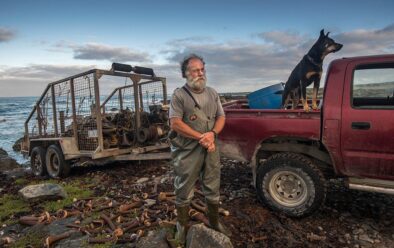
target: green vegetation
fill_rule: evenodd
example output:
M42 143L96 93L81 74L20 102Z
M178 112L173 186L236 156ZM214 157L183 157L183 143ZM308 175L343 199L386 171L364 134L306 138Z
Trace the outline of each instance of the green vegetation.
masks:
M28 180L24 178L19 178L15 180L15 184L18 185L24 185L28 183Z
M62 186L67 193L67 198L60 200L43 202L42 206L43 206L46 211L50 212L54 212L67 206L70 206L73 202L74 199L79 199L86 198L92 196L93 192L89 189L85 189L79 182L73 182L71 183L62 185ZM59 185L58 181L53 183L58 183Z
M33 230L28 231L28 233L24 236L19 239L14 243L9 246L12 248L16 248L35 247L42 247L44 243L46 235L46 234L36 229L31 229Z
M9 218L13 215L18 213L27 212L31 210L29 206L29 204L24 201L17 195L7 195L7 194L0 198L0 224L6 223L9 224L13 221L9 220Z

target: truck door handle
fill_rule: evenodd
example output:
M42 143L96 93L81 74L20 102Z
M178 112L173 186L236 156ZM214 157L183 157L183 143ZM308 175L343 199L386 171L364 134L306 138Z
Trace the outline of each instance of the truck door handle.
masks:
M368 122L352 122L351 126L352 128L353 129L366 130L370 129L370 123Z

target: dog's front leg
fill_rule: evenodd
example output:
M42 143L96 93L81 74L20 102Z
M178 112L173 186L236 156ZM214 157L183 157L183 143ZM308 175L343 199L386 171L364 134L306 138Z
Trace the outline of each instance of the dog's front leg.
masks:
M320 82L321 77L321 73L317 75L314 81L313 93L312 98L312 108L313 110L317 110L318 109L317 102L317 98Z
M310 110L309 106L307 102L306 89L306 83L304 86L304 81L303 83L301 79L300 82L300 86L301 98L303 106L304 111L309 112Z

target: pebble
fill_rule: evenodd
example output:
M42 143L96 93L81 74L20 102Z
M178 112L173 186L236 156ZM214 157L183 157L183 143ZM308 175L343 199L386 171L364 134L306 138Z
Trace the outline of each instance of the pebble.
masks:
M374 242L374 240L370 238L367 234L362 234L360 235L359 236L359 240L365 241L373 244Z
M357 234L355 235L360 234L364 233L364 230L362 228L357 229L353 230L353 234Z
M146 182L150 180L148 179L150 178L144 177L141 178L136 181L137 184L141 184Z
M321 231L325 230L320 226L318 226L318 229Z
M144 200L145 202L145 206L148 207L152 206L156 204L156 200L152 199L148 199Z
M346 240L350 240L351 239L351 235L348 233L347 232L344 236Z

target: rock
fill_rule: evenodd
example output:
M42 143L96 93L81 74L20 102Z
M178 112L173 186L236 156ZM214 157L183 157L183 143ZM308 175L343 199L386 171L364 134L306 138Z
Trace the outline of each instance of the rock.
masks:
M151 206L155 205L156 204L156 200L152 199L148 199L144 200L145 204L144 205L149 208Z
M21 151L21 144L24 139L24 137L22 137L17 140L15 142L12 148L13 148L13 150L18 152Z
M208 228L203 224L198 224L192 226L189 230L187 236L186 247L189 248L222 248L220 247L227 248L233 247L233 246L229 238L223 234L212 229Z
M9 179L16 179L24 177L27 175L31 174L31 169L29 168L23 167L19 167L8 171L3 172L7 177Z
M327 238L324 236L320 236L313 233L308 233L307 235L307 239L311 241L323 241Z
M78 237L76 234L72 234L69 238L59 241L58 244L55 245L54 248L61 248L80 247L85 247L88 242L88 235L87 235L80 237L81 233Z
M368 242L372 244L374 243L374 240L370 238L367 234L362 234L360 235L359 236L359 240Z
M150 178L144 177L141 178L136 181L137 184L141 184L146 182L150 180L148 179Z
M147 236L144 237L139 240L136 246L138 248L153 248L151 247L158 248L169 248L169 246L166 240L166 230L164 229L160 229L162 230L150 231L148 232Z
M1 148L0 149L0 172L11 170L20 167L19 163L17 163L15 159L11 158L6 151Z
M63 188L59 185L50 183L44 183L46 184L31 185L27 186L20 190L19 189L19 193L23 198L23 199L27 201L38 200L59 199L63 199L67 197L67 195Z
M359 228L354 230L353 229L352 233L358 235L356 234L360 234L364 233L364 230L361 228Z

